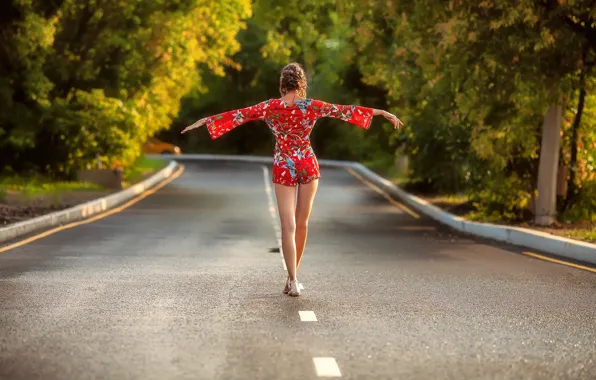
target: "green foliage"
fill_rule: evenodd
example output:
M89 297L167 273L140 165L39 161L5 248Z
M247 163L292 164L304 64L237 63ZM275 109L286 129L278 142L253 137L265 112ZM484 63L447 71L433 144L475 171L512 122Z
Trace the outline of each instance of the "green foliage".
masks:
M227 57L239 49L236 34L244 25L242 20L250 16L250 2L246 0L225 0L214 2L203 0L130 0L83 1L67 0L48 2L37 0L12 0L0 6L0 12L5 15L0 31L0 42L5 47L0 53L0 146L3 152L0 163L4 169L43 171L54 177L67 177L90 164L99 156L109 166L118 163L125 166L131 165L140 154L141 146L148 137L168 127L179 112L180 99L193 88L201 85L203 75L207 72L222 75L225 66L234 64Z
M334 120L321 119L310 138L320 158L359 160L391 176L396 148L403 149L410 159L409 185L428 192L467 193L478 209L478 217L515 220L525 218L536 191L542 124L546 109L555 102L564 105L561 163L572 171L570 194L561 205L566 219L593 219L596 175L596 50L595 17L592 0L486 0L481 2L454 0L439 2L428 0L311 0L278 2L271 0L134 0L74 1L13 0L1 5L0 54L0 163L5 172L43 171L53 177L66 177L96 161L97 155L106 166L120 165L132 169L146 138L155 134L182 147L184 151L270 155L274 141L265 124L253 122L214 142L203 129L180 137L179 130L201 117L249 105L278 95L279 68L291 60L304 64L309 81L309 96L343 104L362 104L395 112L407 125L395 133L385 121L376 119L368 132Z
M519 221L524 220L524 210L527 210L532 199L532 194L529 190L524 191L525 181L514 174L507 176L502 175L498 173L487 173L488 180L485 178L482 182L482 187L469 194L470 200L480 215L491 220L498 220Z
M583 68L590 84L594 77L592 69L596 55L593 33L594 15L587 1L564 2L550 1L498 1L468 2L453 0L438 6L436 2L413 0L394 2L369 0L364 2L354 34L354 41L362 52L358 61L365 82L384 87L408 127L402 133L407 140L406 149L411 158L412 181L424 185L428 191L458 192L466 189L474 199L482 214L509 219L520 219L529 206L535 192L542 122L546 108L555 101L566 104L564 130L567 134L577 110L575 101L579 75ZM570 146L581 144L594 132L594 122L586 122L584 117L582 124L581 141L569 141ZM587 163L589 158L580 155L579 162Z
M576 221L581 220L596 223L596 180L583 184L581 192L577 200L573 204L572 206L565 210L561 218L563 221Z
M162 158L150 158L145 156L141 156L136 159L133 165L129 166L124 170L123 174L123 178L124 186L135 183L141 180L146 176L151 173L158 171L162 169L168 165L168 161Z
M570 146L580 146L577 182L580 190L594 169L594 131L593 98L589 96L584 109L579 141L569 141L569 130L576 114L578 79L581 67L586 67L589 95L594 83L593 73L586 65L594 65L595 55L587 20L593 19L584 1L573 2L503 1L464 2L455 0L438 4L432 1L406 0L394 3L379 0L349 1L308 1L279 3L268 0L255 1L253 18L239 38L242 48L234 57L243 69L229 68L227 78L209 82L209 93L196 93L184 103L182 116L175 125L177 130L201 116L255 103L263 98L276 96L279 67L296 59L306 67L312 96L336 102L354 103L389 109L405 121L407 127L393 133L379 121L366 133L323 119L313 131L312 142L320 157L360 160L379 171L391 174L395 149L402 144L410 159L409 186L427 192L467 192L478 208L478 216L496 219L520 220L527 217L536 191L542 122L547 107L556 100L565 103L563 162L569 162ZM185 149L250 154L269 154L271 140L265 126L254 123L214 143L200 132L189 138Z
M41 122L44 127L43 134L51 144L38 146L36 150L39 156L53 157L58 160L46 164L45 169L51 173L68 172L74 168L91 168L98 154L104 165L111 166L117 160L126 164L130 163L139 153L139 146L130 142L135 141L143 141L145 130L138 127L139 117L134 108L117 99L105 96L103 90L93 90L89 92L82 91L74 93L74 99L69 102L63 99L56 99Z
M274 139L264 123L252 122L215 141L211 141L206 131L200 131L181 137L178 131L203 116L254 104L264 99L279 97L279 74L281 67L290 61L298 61L304 65L309 81L309 96L341 104L360 104L380 108L385 105L385 91L377 87L365 85L360 79L361 75L352 59L355 54L354 45L350 43L351 29L351 16L354 10L351 2L320 1L288 2L283 4L268 0L255 1L253 18L247 22L247 28L237 35L242 49L231 58L240 66L227 68L225 77L207 76L204 83L209 90L200 89L192 92L183 100L180 114L170 130L159 134L160 138L176 143L186 152L217 152L224 153L270 155L273 149ZM389 126L387 122L375 120L370 130L366 132L335 120L323 119L318 122L310 138L319 157L350 160L377 160L379 156L392 158L395 143L388 137Z

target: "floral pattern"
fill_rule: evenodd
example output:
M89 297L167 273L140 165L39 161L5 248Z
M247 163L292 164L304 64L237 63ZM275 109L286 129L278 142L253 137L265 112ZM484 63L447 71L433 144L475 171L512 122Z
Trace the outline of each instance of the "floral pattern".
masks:
M276 140L273 162L273 182L284 185L291 186L308 183L321 177L318 163L310 142L310 134L317 120L323 117L330 117L339 119L366 129L370 127L373 115L371 108L352 105L342 105L332 104L313 99L296 100L292 106L279 99L271 99L246 108L225 112L221 114L208 117L206 125L212 139L218 138L237 127L247 122L257 120L265 121L274 135Z

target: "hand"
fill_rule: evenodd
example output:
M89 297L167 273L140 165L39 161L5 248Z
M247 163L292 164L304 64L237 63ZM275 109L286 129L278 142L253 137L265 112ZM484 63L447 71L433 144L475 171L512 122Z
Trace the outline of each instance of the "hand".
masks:
M402 121L394 115L386 111L383 111L382 116L386 118L388 120L393 124L395 129L399 129L400 127L400 125L404 125Z
M206 118L204 118L197 121L191 125L186 127L185 129L181 131L181 134L183 134L193 129L195 129L202 126L207 122Z

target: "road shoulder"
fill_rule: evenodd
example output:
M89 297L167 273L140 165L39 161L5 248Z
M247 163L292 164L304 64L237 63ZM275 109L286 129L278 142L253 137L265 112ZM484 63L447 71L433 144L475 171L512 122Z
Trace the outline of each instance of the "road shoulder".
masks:
M0 242L5 242L38 231L93 217L119 206L139 196L166 181L174 174L179 166L177 162L172 160L167 166L156 173L134 185L129 187L124 190L112 193L112 194L94 199L60 211L54 212L16 223L0 229Z

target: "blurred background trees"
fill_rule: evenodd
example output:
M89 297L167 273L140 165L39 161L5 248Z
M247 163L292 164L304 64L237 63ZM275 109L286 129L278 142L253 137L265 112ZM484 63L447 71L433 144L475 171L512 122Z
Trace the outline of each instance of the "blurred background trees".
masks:
M333 120L319 120L311 139L320 158L358 160L390 176L396 154L409 156L408 188L421 192L470 194L470 203L488 219L527 220L536 192L542 128L548 107L562 105L559 210L565 218L596 220L596 72L596 3L592 0L451 0L440 2L428 0L308 0L280 2L272 0L95 0L73 1L12 0L0 5L0 148L3 171L40 171L59 177L69 177L78 169L93 163L97 153L106 164L129 165L141 152L141 146L150 135L181 145L183 151L268 155L273 150L273 139L265 124L253 122L214 142L204 130L180 137L179 130L201 117L278 96L279 71L288 61L300 61L309 75L310 95L336 103L352 103L387 109L397 114L407 126L394 132L388 124L376 119L368 133Z
M90 0L83 1L61 0L49 2L41 0L12 0L1 4L0 49L0 145L3 169L16 171L37 170L56 176L70 176L77 169L94 161L97 153L108 166L117 161L125 165L130 164L140 153L140 146L149 136L169 127L179 112L181 98L192 89L202 85L205 73L221 74L230 61L228 57L240 48L235 36L251 13L250 1L246 0Z

